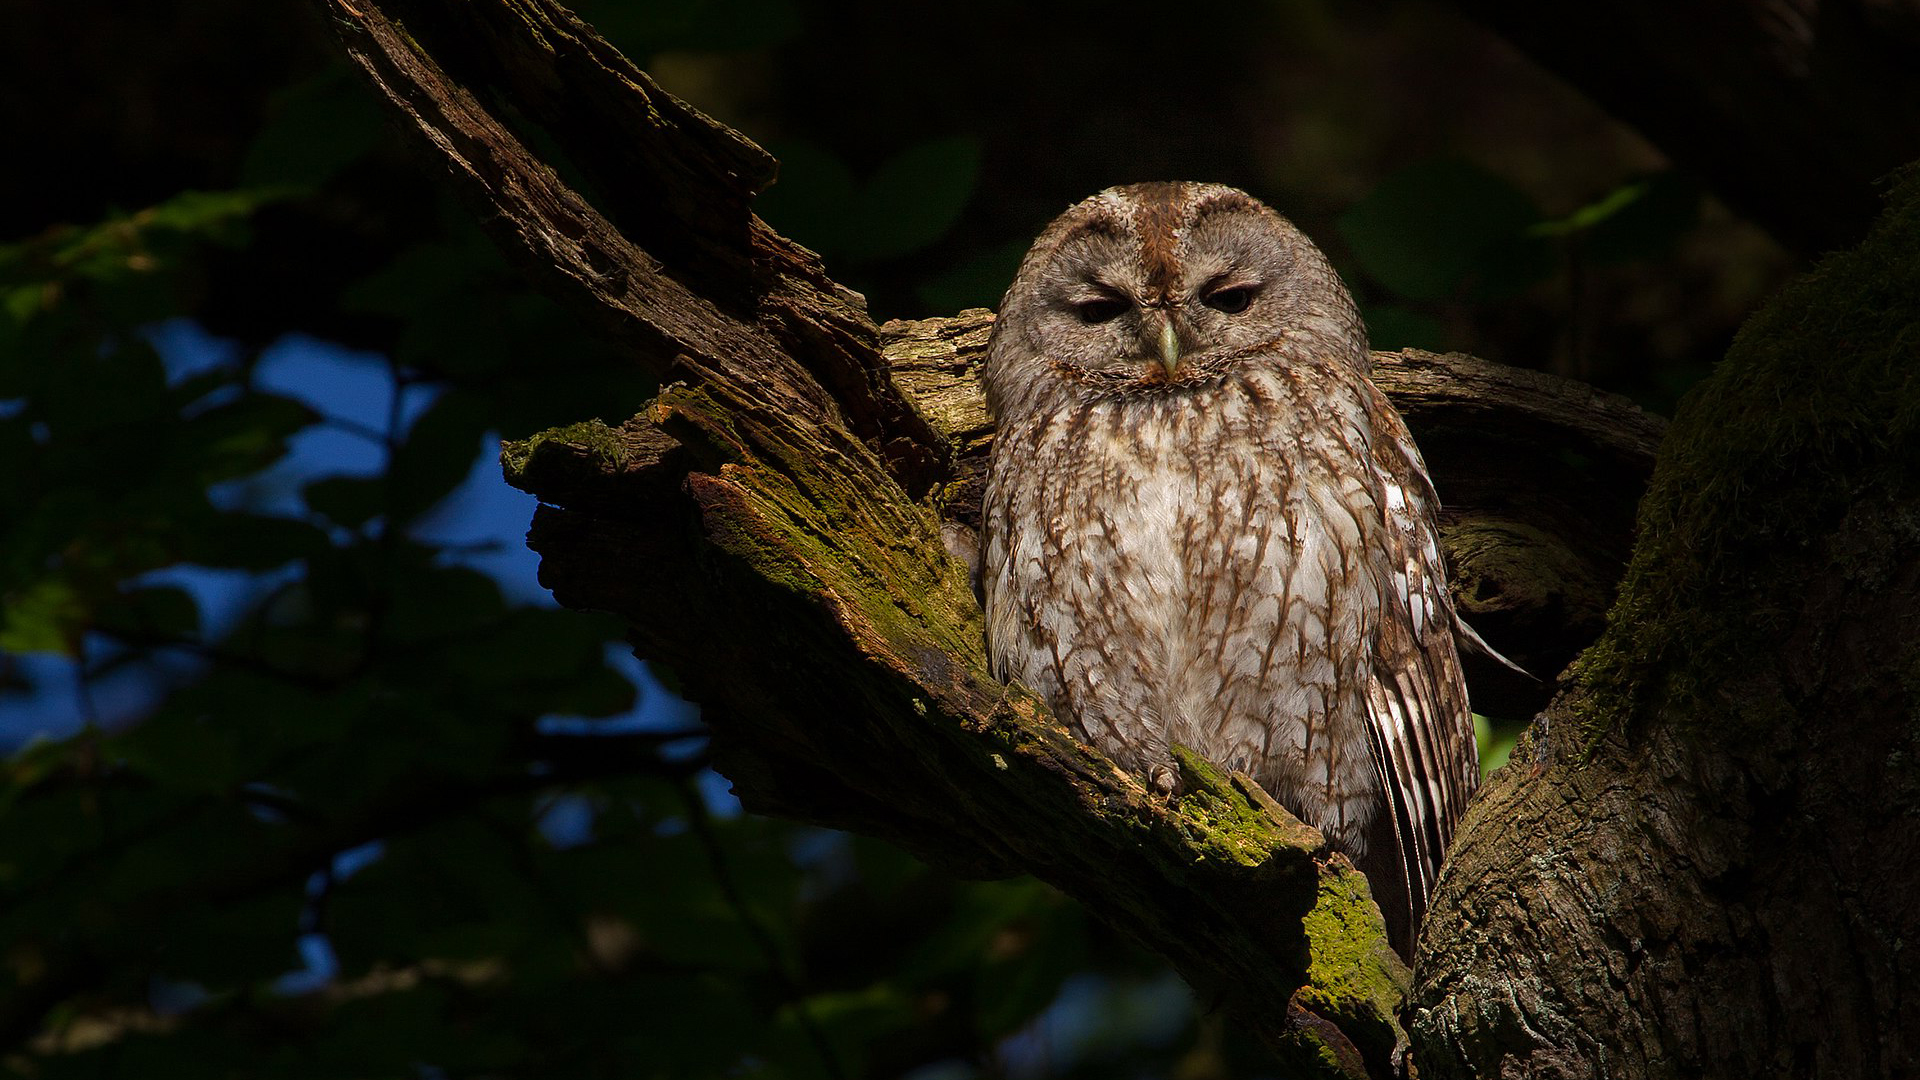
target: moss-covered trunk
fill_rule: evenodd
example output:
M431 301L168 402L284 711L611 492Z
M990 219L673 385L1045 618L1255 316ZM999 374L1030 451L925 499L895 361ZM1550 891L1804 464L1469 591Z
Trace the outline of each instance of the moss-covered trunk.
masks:
M1910 1076L1920 1073L1920 998L1912 984L1920 932L1920 469L1920 173L1909 172L1872 236L1857 250L1832 257L1749 322L1719 370L1688 397L1674 423L1643 506L1635 555L1604 637L1580 659L1566 691L1469 813L1427 926L1412 1023L1423 1076Z

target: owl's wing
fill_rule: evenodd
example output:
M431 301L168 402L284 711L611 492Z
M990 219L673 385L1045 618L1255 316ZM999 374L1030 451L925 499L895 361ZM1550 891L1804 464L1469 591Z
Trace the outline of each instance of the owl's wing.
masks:
M1438 502L1409 431L1377 390L1371 396L1373 428L1372 461L1377 497L1386 525L1383 597L1366 696L1369 748L1386 797L1384 820L1377 821L1363 869L1377 877L1376 894L1398 946L1408 955L1452 832L1480 778L1471 715L1455 642L1455 615L1447 588L1436 523Z

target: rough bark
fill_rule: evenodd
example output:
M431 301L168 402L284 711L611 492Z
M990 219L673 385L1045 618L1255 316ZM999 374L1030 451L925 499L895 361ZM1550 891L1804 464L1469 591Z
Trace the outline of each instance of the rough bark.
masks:
M968 524L989 429L970 370L989 323L985 312L877 328L809 253L770 231L748 208L773 166L753 145L675 101L550 0L392 0L407 30L370 0L321 0L346 46L417 147L446 171L508 254L666 382L647 411L616 426L588 421L507 448L507 476L543 500L532 533L546 583L564 603L621 613L643 653L672 663L713 724L715 758L749 808L874 833L966 874L1036 873L1165 956L1199 989L1309 1075L1384 1075L1406 1069L1397 1011L1408 975L1388 949L1362 877L1246 780L1186 759L1188 795L1164 801L1068 735L1031 696L987 675L978 608L964 570L945 549ZM1912 453L1913 396L1880 395L1873 415L1807 410L1833 403L1809 355L1866 356L1804 295L1779 318L1822 328L1806 356L1731 369L1695 406L1631 546L1629 509L1650 470L1660 424L1581 385L1457 356L1381 354L1378 378L1409 418L1451 509L1446 538L1466 610L1516 659L1547 675L1594 638L1630 547L1635 571L1603 641L1553 708L1553 741L1503 773L1472 811L1429 924L1419 986L1419 1068L1424 1075L1610 1075L1714 1068L1717 1053L1762 1066L1902 1064L1899 950L1872 935L1904 924L1879 886L1911 878L1912 729L1878 726L1864 758L1845 754L1856 732L1831 724L1807 739L1799 716L1910 716L1920 673L1896 603L1915 600L1913 491L1887 455ZM1801 995L1871 1006L1847 1031L1855 1056L1797 1057L1817 1010L1783 1015ZM564 180L498 119L543 126L577 171ZM1529 712L1541 689L1475 678L1475 696ZM1891 791L1903 801L1862 827L1850 790ZM1734 439L1783 394L1806 417ZM1914 346L1880 321L1876 357ZM1895 378L1886 362L1843 383L1854 390ZM1773 1012L1729 1012L1713 995L1741 1003L1766 996ZM1791 466L1812 454L1821 472L1795 481ZM1848 919L1813 920L1824 897ZM1881 845L1899 857L1869 875Z
M1543 4L1512 0L1456 0L1454 5L1504 36L1650 139L1679 166L1702 176L1727 202L1790 246L1815 254L1857 243L1878 209L1877 183L1920 151L1920 5L1908 0L1638 0L1604 4Z
M1912 994L1912 943L1920 937L1920 673L1920 172L1912 172L1864 246L1829 260L1749 322L1721 367L1680 409L1639 517L1640 541L1607 629L1546 715L1550 739L1522 747L1469 809L1425 930L1413 1027L1423 1076L1542 1077L1749 1075L1892 1077L1920 1075L1920 998Z

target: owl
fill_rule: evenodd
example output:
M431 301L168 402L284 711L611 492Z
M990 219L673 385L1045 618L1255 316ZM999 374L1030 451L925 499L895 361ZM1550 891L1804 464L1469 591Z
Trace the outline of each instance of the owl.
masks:
M1288 221L1244 192L1208 183L1148 183L1110 189L1077 204L1047 227L1027 254L1002 304L980 374L996 425L983 504L980 571L990 660L997 677L1026 684L1084 739L1165 794L1179 784L1169 748L1178 744L1251 777L1367 873L1396 949L1408 956L1446 845L1479 776L1473 731L1456 643L1457 623L1437 539L1435 493L1406 425L1369 379L1370 352L1353 300L1320 251Z

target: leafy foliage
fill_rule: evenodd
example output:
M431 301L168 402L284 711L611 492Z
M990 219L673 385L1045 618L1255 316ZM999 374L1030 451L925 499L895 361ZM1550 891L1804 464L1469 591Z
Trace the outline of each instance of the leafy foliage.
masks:
M757 210L788 234L829 257L856 282L876 265L921 251L948 235L975 193L983 148L978 138L956 135L916 140L882 162L866 177L858 177L845 161L826 147L804 140L770 147L782 163L782 179L759 200ZM936 299L957 291L973 306L990 303L1010 278L1027 241L1019 241L1013 251L996 250L979 257L987 274L949 275L931 284Z
M1444 349L1454 345L1439 316L1447 302L1485 303L1509 299L1549 283L1569 292L1568 307L1579 308L1581 281L1593 268L1668 255L1698 220L1702 193L1689 179L1672 172L1629 180L1559 218L1549 218L1514 183L1468 162L1443 158L1411 164L1387 178L1338 218L1339 234L1366 277L1383 295L1363 305L1375 347Z

